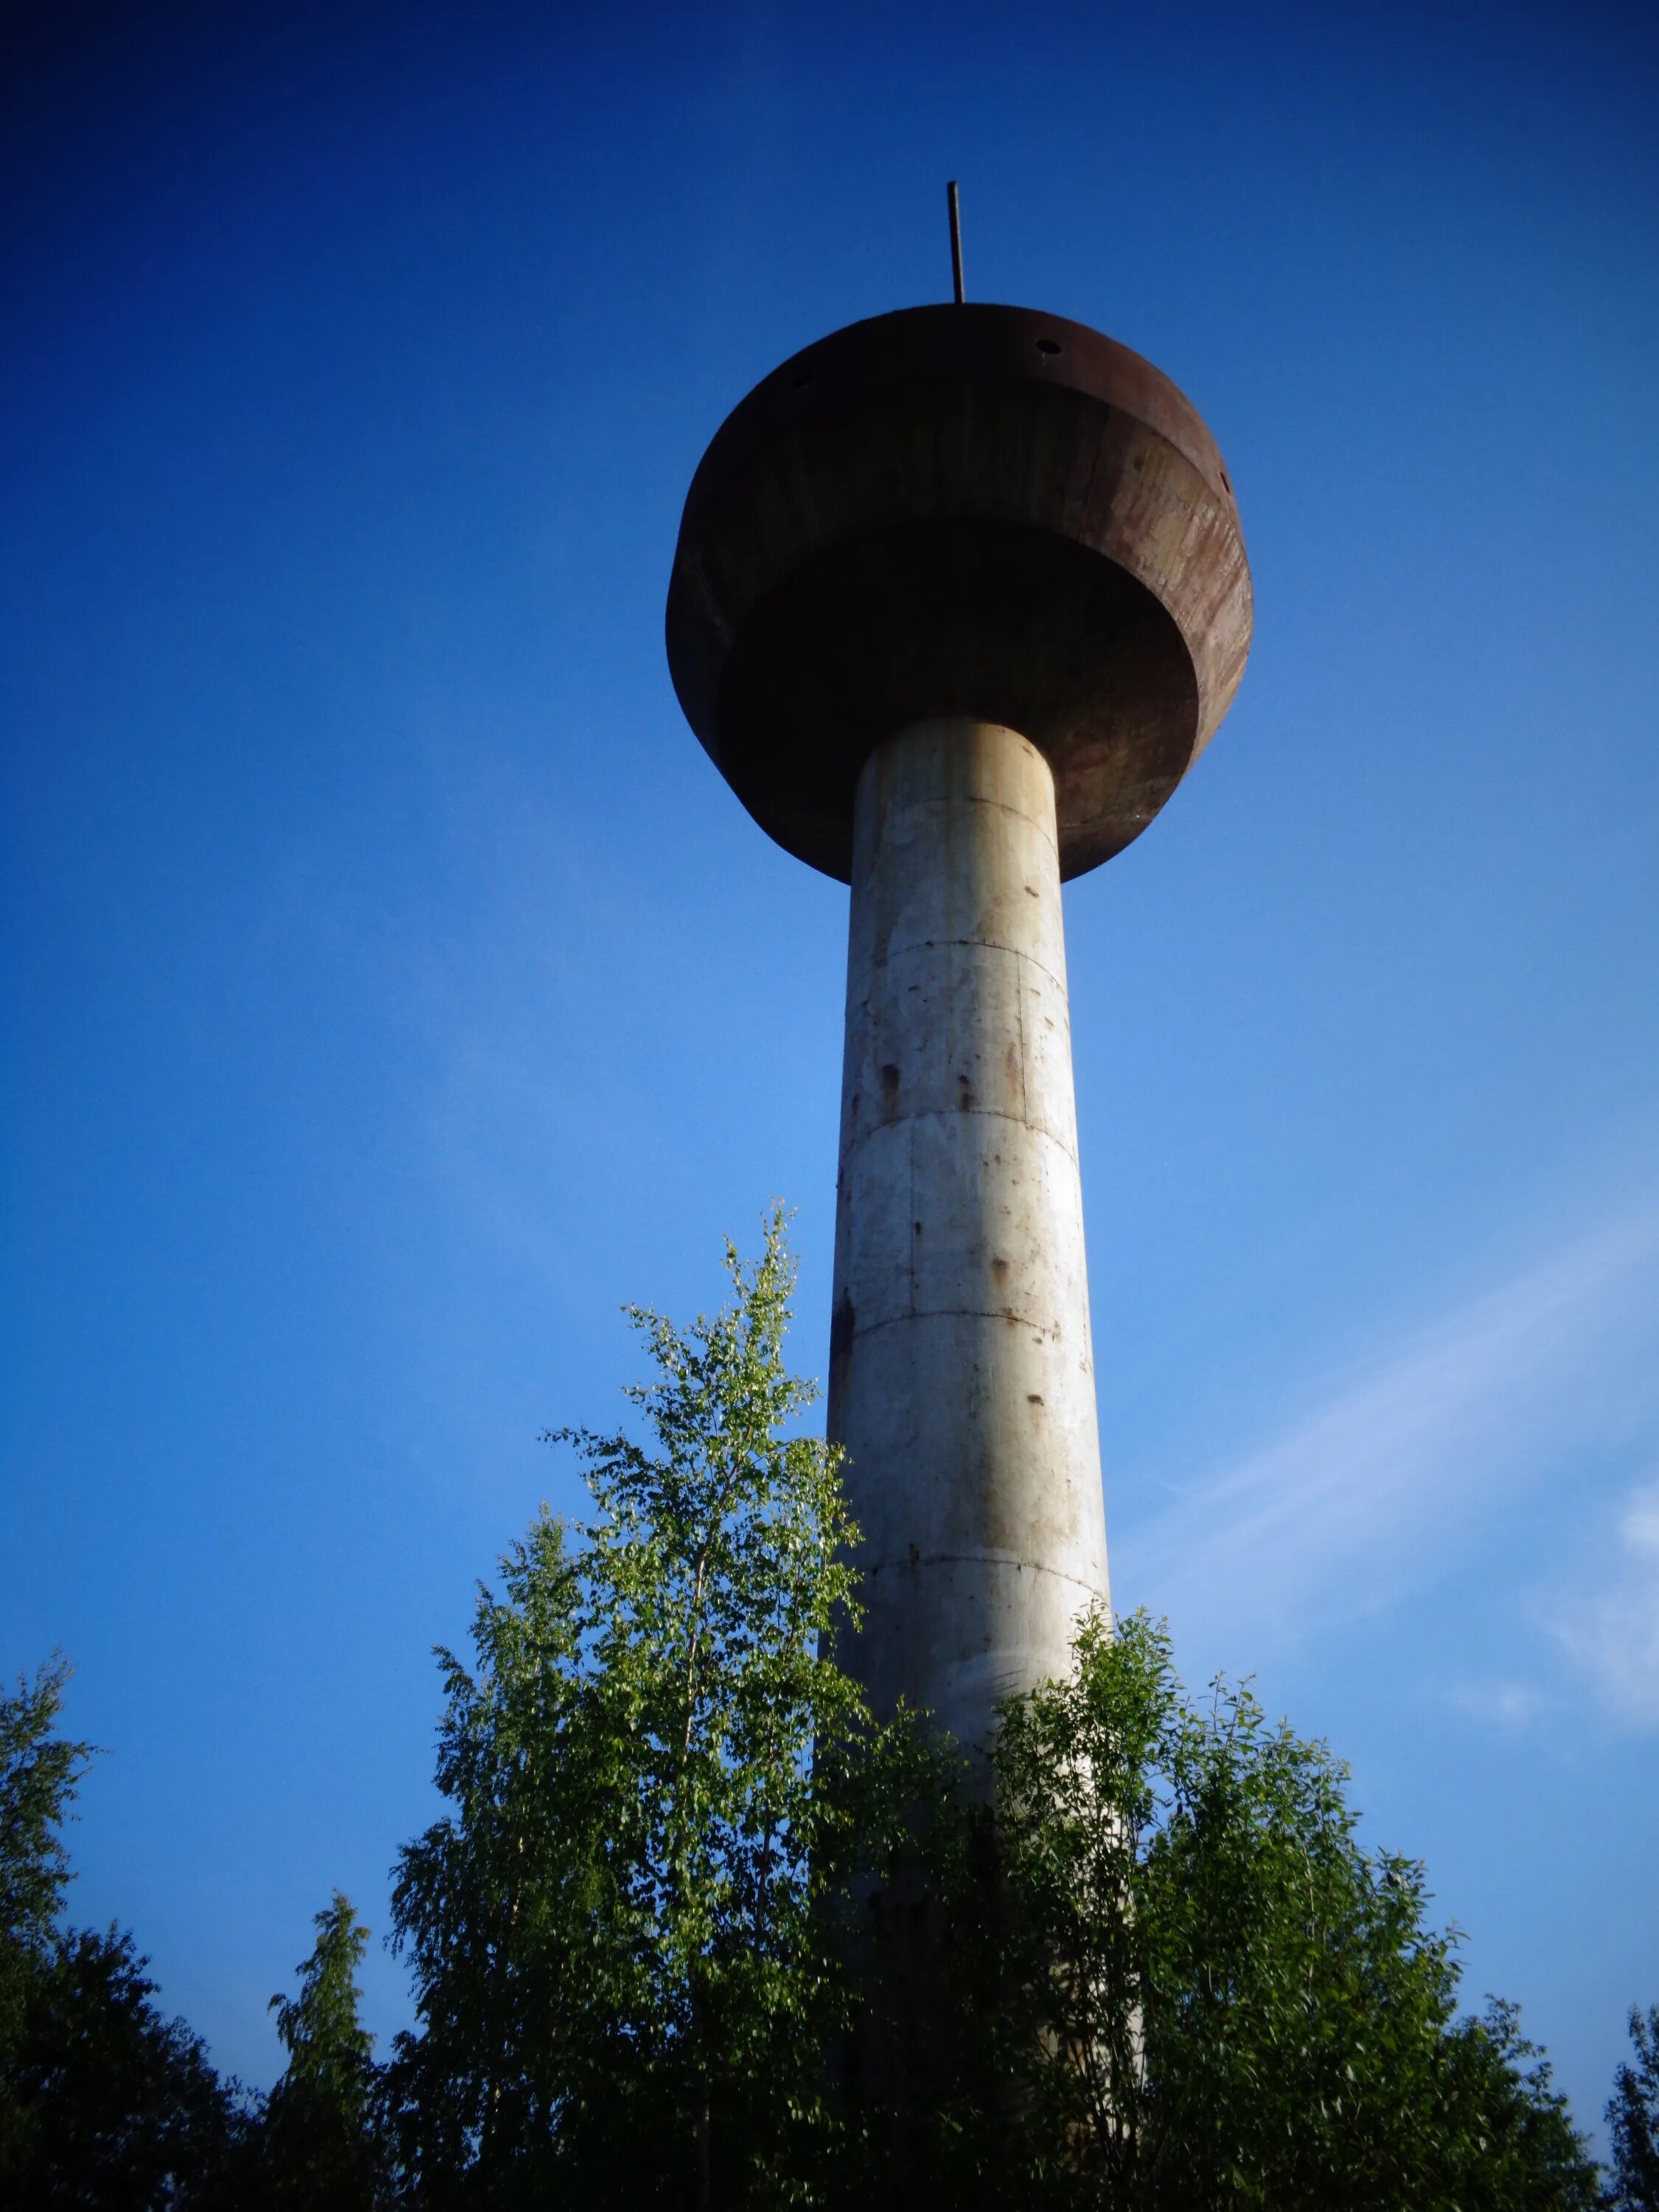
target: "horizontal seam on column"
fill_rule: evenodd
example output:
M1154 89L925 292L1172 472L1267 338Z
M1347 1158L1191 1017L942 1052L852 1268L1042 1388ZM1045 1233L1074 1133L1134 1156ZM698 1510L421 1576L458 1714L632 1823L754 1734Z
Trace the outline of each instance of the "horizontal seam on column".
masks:
M896 956L890 951L871 957L867 964L872 970L884 969L891 965L895 957L902 957L908 953L943 947L998 952L1030 966L1048 978L1065 999L1068 998L1066 981L1039 958L1019 947L988 939L939 938L932 939L915 939L898 947Z
M860 1562L860 1573L868 1576L887 1566L913 1567L949 1564L988 1565L1053 1577L1091 1595L1105 1595L1078 1576L1035 1560L1025 1559L1012 1553L972 1552L960 1554L925 1554L913 1559L908 1555L896 1555L872 1563Z
M907 814L929 811L947 811L964 804L993 809L1009 815L1031 827L1054 854L1058 863L1059 844L1057 834L1051 836L1042 821L1023 808L1008 803L1004 799L973 794L962 794L945 799L899 800L883 808L883 827Z
M855 1319L850 1339L855 1342L860 1338L901 1324L945 1318L979 1318L1006 1322L1010 1322L1048 1334L1052 1326L1025 1314L1002 1308L987 1310L983 1309L941 1307L914 1310L860 1324Z
M843 1147L842 1156L843 1162L873 1138L879 1130L924 1120L954 1122L964 1119L998 1119L1025 1130L1034 1137L1054 1144L1075 1169L1079 1165L1078 1154L1048 1128L1035 1126L1024 1116L991 1107L928 1108L895 1115L890 1119L876 1123L849 1139Z

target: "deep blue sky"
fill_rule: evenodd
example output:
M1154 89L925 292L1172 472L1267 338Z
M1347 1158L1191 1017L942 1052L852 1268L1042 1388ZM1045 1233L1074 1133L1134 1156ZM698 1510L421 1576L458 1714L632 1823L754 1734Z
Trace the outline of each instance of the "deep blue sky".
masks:
M948 291L943 182L963 181L969 290L1098 324L1158 361L1206 415L1237 483L1257 587L1256 644L1238 705L1187 788L1139 844L1066 896L1115 1595L1170 1613L1188 1674L1256 1671L1268 1703L1350 1757L1374 1839L1427 1857L1441 1911L1468 1929L1468 1992L1513 1995L1593 2120L1634 2002L1659 1999L1659 765L1652 678L1659 568L1659 51L1644 11L1607 9L467 6L12 11L0 132L8 342L0 354L7 817L7 1431L0 1664L73 1657L72 1726L106 1746L74 1833L79 1917L126 1921L222 2062L265 2081L276 2055L266 2013L336 1882L381 1933L393 1850L429 1816L435 1641L463 1638L474 1583L542 1499L577 1503L544 1425L611 1417L636 1358L617 1307L634 1297L685 1315L718 1295L718 1243L781 1194L799 1206L800 1364L818 1370L826 1333L846 893L769 846L690 739L665 678L659 623L680 499L720 416L780 357L840 323ZM404 2017L400 1969L376 1950L368 1976L381 2033Z

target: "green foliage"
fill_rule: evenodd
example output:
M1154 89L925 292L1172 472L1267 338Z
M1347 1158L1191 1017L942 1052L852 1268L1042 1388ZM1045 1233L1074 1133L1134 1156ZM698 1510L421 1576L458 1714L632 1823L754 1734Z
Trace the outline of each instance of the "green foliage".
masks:
M239 2202L234 2179L247 2140L248 2118L234 2085L220 2081L198 2038L181 2021L167 2019L152 2002L156 1990L128 1935L112 1929L107 1935L83 1930L62 1937L29 1987L21 2033L6 2066L10 2106L0 2149L0 2196L21 2207L120 2207L120 2212L147 2212L148 2208L210 2208Z
M93 1753L93 1746L58 1736L56 1726L70 1670L64 1661L55 1658L0 1701L0 2064L16 2049L29 1988L54 1954L56 1922L70 1876L68 1858L58 1832L69 1815L80 1776ZM0 2131L7 2126L5 2089L0 2087Z
M1206 1705L1189 1700L1176 1679L1165 1632L1137 1615L1110 1633L1099 1616L1081 1629L1073 1676L1007 1705L995 1753L996 1813L971 1814L939 1869L961 2059L937 2155L952 2161L958 2203L1151 2208L1401 2208L1401 2212L1595 2204L1595 2171L1509 2008L1457 2025L1452 1938L1427 1928L1422 1869L1359 1844L1343 1770L1323 1747L1270 1725L1249 1691L1218 1685Z
M385 2162L380 2151L375 2105L379 2074L372 2058L373 2039L360 2023L361 1993L355 1978L369 1937L347 1899L337 1890L329 1906L315 1916L316 1943L298 1970L302 1978L297 1997L274 1996L270 2002L289 2063L268 2100L264 2129L264 2163L272 2202L280 2207L316 2208L318 2212L367 2212L386 2195Z
M1493 1997L1481 2017L1460 2021L1443 2042L1438 2102L1425 2115L1429 2126L1439 2130L1423 2163L1431 2191L1422 2201L1462 2212L1591 2212L1601 2203L1599 2170L1587 2155L1584 2140L1572 2126L1565 2097L1552 2087L1552 2069L1541 2051L1520 2033L1518 2006Z
M441 1654L447 1695L436 1778L453 1809L401 1855L393 1902L395 1936L412 1963L421 2033L401 2039L392 2069L392 2100L406 2170L429 2202L527 2203L555 2186L580 2203L782 2203L833 2126L823 2094L824 2052L847 2016L847 1978L826 1905L902 1778L902 1735L872 1729L860 1693L825 1651L830 1629L855 1605L836 1452L792 1429L817 1390L787 1373L782 1352L793 1272L777 1214L751 1267L727 1248L733 1303L684 1332L654 1312L631 1308L657 1374L629 1392L647 1437L561 1431L584 1463L596 1514L574 1533L544 1514L502 1563L502 1595L481 1594L473 1625L474 1668Z
M1627 2021L1635 2063L1621 2064L1615 2077L1614 2092L1606 2112L1613 2152L1612 2181L1607 2198L1609 2212L1659 2212L1659 2005L1644 2014L1633 2008Z
M54 1660L0 1702L0 2196L18 2206L206 2207L222 2203L247 2136L248 2116L234 2085L220 2082L198 2039L181 2021L162 2016L131 1937L123 1932L61 1931L57 1923L71 1872L59 1834L93 1747L56 1733L69 1668Z
M543 1513L477 1601L470 1667L447 1652L436 1778L448 1809L398 1861L392 1934L412 1968L418 2023L378 2069L356 1983L368 1935L342 1894L319 1913L296 1996L271 1999L288 2066L261 2114L216 2075L197 2037L161 2014L131 1937L60 1929L68 1865L58 1835L90 1747L56 1735L65 1669L53 1664L0 1705L0 2194L7 2203L277 2212L536 2206L905 2207L920 2193L969 2212L1659 2212L1659 2009L1631 2017L1634 2051L1608 2110L1616 2172L1606 2200L1546 2063L1506 2004L1459 2019L1455 1934L1433 1929L1420 1866L1362 1846L1340 1764L1267 1717L1247 1687L1185 1693L1161 1626L1086 1620L1069 1678L1007 1703L988 1766L974 1769L908 1723L878 1729L834 1658L835 1632L858 1615L836 1451L798 1431L815 1394L783 1364L792 1268L777 1215L752 1266L727 1251L733 1302L687 1330L635 1309L654 1378L629 1392L642 1437L560 1431L584 1463L593 1516L572 1528Z

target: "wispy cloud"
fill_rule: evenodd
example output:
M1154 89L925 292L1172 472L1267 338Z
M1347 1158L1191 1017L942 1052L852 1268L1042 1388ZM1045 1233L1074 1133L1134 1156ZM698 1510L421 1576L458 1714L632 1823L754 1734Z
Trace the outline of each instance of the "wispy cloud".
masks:
M1546 1624L1567 1656L1586 1677L1613 1717L1638 1727L1659 1726L1659 1481L1628 1493L1616 1518L1613 1546L1603 1548L1599 1576L1572 1587L1546 1610Z
M1659 1202L1627 1207L1402 1340L1269 1439L1212 1466L1157 1518L1117 1545L1114 1579L1120 1601L1147 1602L1215 1651L1240 1645L1250 1650L1388 1604L1453 1565L1490 1512L1546 1477L1635 1445L1659 1411ZM1585 1648L1613 1653L1634 1598L1621 1583ZM1632 1542L1638 1562L1647 1560L1644 1520Z
M1537 1684L1514 1680L1465 1681L1453 1686L1449 1701L1468 1717L1506 1735L1522 1735L1551 1707L1552 1700Z

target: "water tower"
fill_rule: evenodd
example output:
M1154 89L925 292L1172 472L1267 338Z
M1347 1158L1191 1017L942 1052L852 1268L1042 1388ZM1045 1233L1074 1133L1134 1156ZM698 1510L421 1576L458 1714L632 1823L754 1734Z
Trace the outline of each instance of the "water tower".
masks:
M1075 1619L1109 1588L1060 887L1117 854L1148 825L1214 733L1242 678L1251 632L1251 589L1232 489L1218 447L1192 405L1158 368L1093 329L1027 308L963 302L953 303L901 310L841 329L784 362L743 399L716 433L690 486L673 566L665 624L671 676L691 727L756 822L791 854L852 886L828 1423L845 1451L867 1618L847 1656L882 1713L905 1694L968 1745L984 1742L998 1698L1065 1669Z

